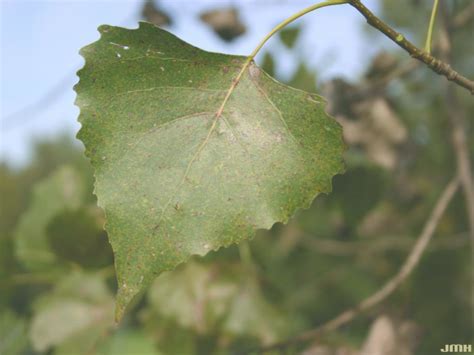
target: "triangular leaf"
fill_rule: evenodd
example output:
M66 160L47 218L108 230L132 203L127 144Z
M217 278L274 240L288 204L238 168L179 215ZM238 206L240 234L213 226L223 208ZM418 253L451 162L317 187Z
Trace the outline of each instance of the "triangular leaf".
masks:
M81 50L87 63L79 73L80 81L76 88L82 126L78 136L86 145L86 152L95 169L95 189L99 205L105 210L107 218L106 228L114 250L118 281L117 318L121 316L129 301L157 275L173 268L193 255L203 255L210 251L252 237L258 228L270 228L275 222L286 222L297 208L308 207L318 193L331 191L331 177L342 170L342 144L340 125L325 113L323 99L317 95L290 88L274 80L252 63L236 83L235 79L244 66L245 57L205 52L186 43L171 34L148 23L141 23L137 30L106 26L100 26L101 39Z

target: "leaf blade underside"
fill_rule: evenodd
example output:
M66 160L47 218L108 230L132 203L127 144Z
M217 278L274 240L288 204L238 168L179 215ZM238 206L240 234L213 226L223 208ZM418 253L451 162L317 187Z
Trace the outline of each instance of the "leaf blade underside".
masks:
M331 177L342 171L342 155L343 147L340 125L324 112L324 102L319 96L288 87L274 80L252 63L244 73L226 101L226 94L246 61L244 57L205 52L186 43L171 34L148 23L141 23L137 30L106 26L100 26L101 39L80 50L87 64L79 71L80 82L75 87L77 94L76 103L81 110L79 120L82 126L77 137L82 140L95 171L95 192L107 218L106 228L114 251L119 289L117 297L117 315L119 319L131 299L157 275L185 261L192 255L203 255L208 252L252 237L257 229L267 229L277 222L286 222L296 209L308 207L318 193L331 191Z

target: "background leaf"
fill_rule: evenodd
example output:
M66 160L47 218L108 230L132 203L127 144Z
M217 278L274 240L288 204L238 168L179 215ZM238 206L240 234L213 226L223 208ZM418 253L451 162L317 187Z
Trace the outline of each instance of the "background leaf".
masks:
M180 326L192 329L200 333L206 333L215 328L229 310L232 299L239 286L231 279L221 277L223 273L214 268L203 265L194 261L190 261L185 265L171 272L162 275L154 281L149 290L148 297L151 307L162 317L175 320Z
M59 260L63 262L73 262L85 267L91 268L104 267L112 263L113 259L112 252L103 227L105 220L103 215L103 211L96 206L90 205L86 205L76 209L67 209L56 215L49 223L47 227L47 235L50 246Z
M91 350L113 324L113 309L114 305L113 298L108 290L104 281L98 274L85 274L81 272L76 272L63 278L50 294L45 294L36 302L35 311L31 325L30 336L34 349L38 351L44 351L54 346L58 346L57 354L84 354Z
M299 27L287 27L280 31L279 34L280 38L282 42L286 47L290 49L293 48L299 36L301 28Z
M79 207L83 200L85 192L85 188L80 176L71 166L63 166L56 171L43 181L36 186L32 196L33 200L28 210L24 213L16 230L15 243L16 253L18 258L24 266L31 270L39 270L48 268L56 263L56 258L50 247L46 231L47 226L50 220L65 209L73 209Z
M5 355L13 355L22 353L28 345L27 335L27 324L25 320L19 317L9 310L7 310L0 313L0 354Z
M97 355L109 355L122 354L157 355L163 354L156 349L153 341L142 332L129 330L125 331L117 332L104 343L97 351Z
M223 41L230 42L234 40L242 35L246 32L246 28L244 24L240 21L239 14L238 10L232 6L228 8L222 8L205 12L201 14L200 19L205 23L211 27L214 31Z
M153 313L146 316L151 317L162 317L176 322L178 326L190 329L200 334L211 334L221 328L221 336L228 334L241 336L256 337L265 342L274 340L284 324L283 318L279 313L263 296L254 273L247 270L240 264L233 265L229 263L211 264L203 264L193 260L175 270L162 275L154 281L148 293L148 300Z

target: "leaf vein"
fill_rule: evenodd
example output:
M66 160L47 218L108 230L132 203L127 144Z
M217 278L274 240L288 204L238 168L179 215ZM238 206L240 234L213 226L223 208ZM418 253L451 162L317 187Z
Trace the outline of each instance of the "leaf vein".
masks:
M146 92L162 89L166 89L167 90L171 89L180 90L196 90L206 92L224 92L227 90L217 89L210 89L191 87L168 86L157 86L159 87L154 87L143 89L132 90L118 93L114 96L121 96L129 94L137 93Z
M252 79L257 89L261 92L263 96L274 109L278 114L278 116L280 120L283 124L287 132L298 145L300 145L300 143L292 133L288 125L285 120L281 111L271 99L258 82L253 79Z
M148 130L142 133L138 139L134 139L134 143L129 148L134 149L146 136L167 126L182 120L185 120L191 118L202 116L207 114L209 115L213 113L211 112L201 112L199 113L193 113L188 115L180 116L172 120L163 123L157 126L152 127Z

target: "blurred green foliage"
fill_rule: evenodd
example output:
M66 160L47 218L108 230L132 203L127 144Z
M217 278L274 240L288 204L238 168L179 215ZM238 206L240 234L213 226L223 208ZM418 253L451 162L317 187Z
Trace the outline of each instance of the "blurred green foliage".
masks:
M269 231L262 231L248 244L222 249L203 258L197 258L159 277L148 291L137 299L131 311L118 327L113 321L115 282L112 253L102 228L106 218L95 206L91 170L80 149L66 138L36 144L31 164L19 169L0 164L0 354L209 354L234 353L285 338L321 324L371 294L396 273L420 230L442 188L455 169L449 134L448 108L443 100L442 79L421 67L405 78L392 82L384 93L376 94L387 101L409 134L403 142L393 146L397 162L391 169L379 164L367 154L367 146L349 145L346 155L347 173L334 178L333 194L319 197L308 210L301 211L286 225L277 224ZM348 325L323 337L320 341L333 347L344 346L359 350L366 338L371 322L383 313L395 319L412 321L420 330L416 354L434 355L447 343L471 343L473 331L470 316L469 280L471 273L466 213L462 196L458 194L442 219L434 240L415 272L389 299ZM423 37L419 17L429 15L429 7L414 1L396 2L385 0L383 10L390 22L399 24L419 38ZM469 77L474 76L469 47L461 45L472 35L472 23L455 36L453 55L460 70ZM299 89L316 91L316 76L301 59L299 69L289 81ZM460 100L468 116L473 117L474 105L472 98L460 91ZM278 59L266 54L263 67L271 73L278 64ZM309 345L295 345L283 353L298 354ZM352 122L362 119L348 107L343 110ZM452 11L460 11L467 2L455 0ZM472 126L468 127L468 138L472 136Z
M296 43L300 33L301 28L297 26L293 26L282 29L279 33L279 36L281 40L281 41L286 47L290 49L294 47Z

